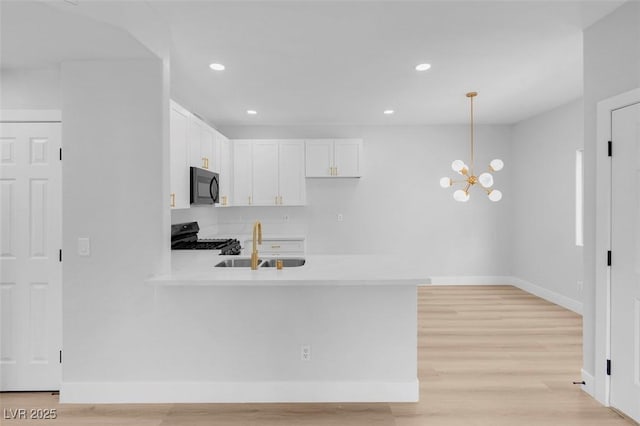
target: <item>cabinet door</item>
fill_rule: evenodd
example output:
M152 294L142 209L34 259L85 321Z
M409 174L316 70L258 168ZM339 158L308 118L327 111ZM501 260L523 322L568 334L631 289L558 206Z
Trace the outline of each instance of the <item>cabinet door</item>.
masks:
M210 169L215 172L220 173L222 160L221 157L221 152L223 140L227 138L215 129L211 128L213 134L212 147L212 157L210 163Z
M214 171L214 143L215 145L214 136L214 130L205 123L202 123L201 130L200 147L201 163L201 167L208 170Z
M255 141L253 145L253 204L260 205L277 205L279 193L278 188L278 142L272 140L264 141Z
M339 139L334 141L334 176L343 177L361 177L361 160L362 139Z
M253 199L252 181L253 177L252 172L253 168L252 163L252 145L250 141L243 141L237 140L232 143L233 155L233 205L248 205L252 204Z
M232 202L230 194L232 175L230 152L230 142L224 135L219 141L218 145L219 149L219 156L218 156L220 165L219 174L220 196L220 205L228 205Z
M190 189L189 172L189 155L188 144L189 122L190 117L188 111L171 101L170 118L170 203L172 208L187 208L190 206L189 193Z
M300 140L296 141L281 141L279 144L279 165L278 169L279 179L279 203L285 205L301 205L305 204L305 146L304 141Z
M319 139L321 140L308 140L305 142L306 152L306 177L328 177L332 176L333 158L333 140Z
M202 168L203 162L201 152L201 142L203 130L203 123L196 117L190 115L188 126L188 137L187 141L189 148L189 162L190 166Z

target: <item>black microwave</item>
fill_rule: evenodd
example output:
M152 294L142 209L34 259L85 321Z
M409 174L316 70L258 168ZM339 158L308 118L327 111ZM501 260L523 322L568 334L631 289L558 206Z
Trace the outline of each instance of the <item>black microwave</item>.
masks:
M201 205L219 203L219 174L214 172L195 167L190 167L190 204Z

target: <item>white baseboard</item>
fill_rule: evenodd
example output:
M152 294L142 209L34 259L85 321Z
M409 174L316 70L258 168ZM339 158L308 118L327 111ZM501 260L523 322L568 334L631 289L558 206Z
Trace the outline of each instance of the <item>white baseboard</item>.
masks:
M427 285L432 285L436 286L441 285L512 285L513 277L507 276L436 276L434 277L430 277L431 284L424 284Z
M575 300L532 283L517 277L511 276L436 276L430 278L431 284L425 284L425 286L433 285L434 286L443 285L447 286L454 285L511 285L558 305L570 310L578 314L582 315L583 306L581 302Z
M582 379L585 383L585 384L581 386L583 391L585 392L594 398L595 398L595 379L592 375L588 373L583 369L581 369L581 373Z
M581 315L583 310L583 304L580 302L532 283L516 277L511 277L513 285L523 290L574 312Z
M61 387L60 398L61 403L236 403L318 402L417 402L419 398L419 380L406 382L333 382L329 381L313 382L302 381L280 382L64 382Z

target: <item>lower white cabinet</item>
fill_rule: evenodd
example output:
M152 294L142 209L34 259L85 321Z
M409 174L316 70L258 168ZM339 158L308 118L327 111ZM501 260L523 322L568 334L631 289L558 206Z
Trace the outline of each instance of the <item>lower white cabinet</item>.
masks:
M236 140L232 142L233 147L234 181L234 205L277 206L305 205L304 142L300 140Z
M267 237L262 239L262 244L257 246L260 257L289 256L302 256L305 252L305 241L304 237L291 237L287 238L279 237ZM243 246L247 252L251 253L252 247L252 239L246 239Z

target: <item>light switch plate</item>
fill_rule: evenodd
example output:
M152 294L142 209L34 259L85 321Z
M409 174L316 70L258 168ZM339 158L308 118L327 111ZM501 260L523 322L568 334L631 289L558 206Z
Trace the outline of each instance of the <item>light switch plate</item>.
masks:
M90 248L90 238L88 237L79 237L78 240L78 255L83 256L90 256L91 253Z

